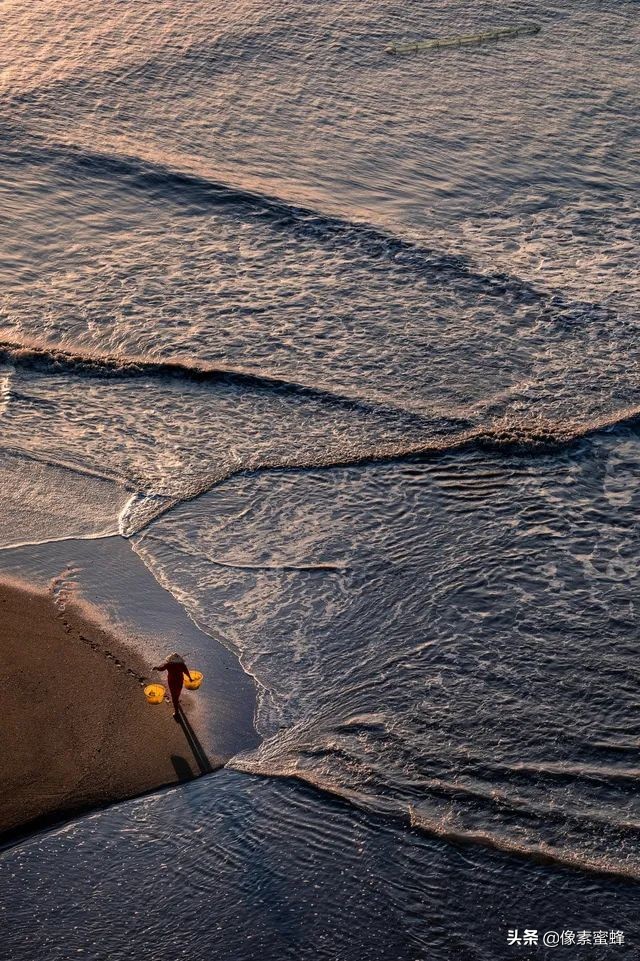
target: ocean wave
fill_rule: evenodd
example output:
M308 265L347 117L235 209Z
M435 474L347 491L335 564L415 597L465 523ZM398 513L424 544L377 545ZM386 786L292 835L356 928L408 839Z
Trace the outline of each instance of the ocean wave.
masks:
M551 450L605 429L631 424L640 417L640 405L632 405L606 413L589 420L558 419L534 414L509 413L481 424L477 424L477 414L496 405L493 400L470 407L467 413L455 410L448 419L440 412L420 413L403 406L293 381L270 374L188 358L108 354L76 346L59 345L26 339L0 340L0 362L29 370L102 378L154 378L181 379L196 383L222 384L260 390L270 390L349 409L402 417L408 421L427 425L438 435L417 443L389 445L348 453L345 460L299 459L294 457L263 465L266 470L281 467L346 466L366 460L385 460L478 447L493 450Z
M604 430L636 425L640 420L640 404L586 422L556 421L535 418L523 419L507 417L493 423L468 429L442 437L433 437L418 443L383 445L377 448L352 446L340 458L331 452L313 457L306 453L237 465L226 470L219 468L204 480L200 480L180 496L159 506L157 512L147 513L143 524L134 523L131 529L123 533L128 536L138 533L180 504L200 497L221 483L237 475L271 471L295 471L363 466L369 464L413 460L418 461L449 454L480 450L519 455L548 454L568 447Z
M200 208L228 208L233 215L272 225L276 229L326 244L340 242L364 252L370 257L391 261L396 269L428 278L433 284L448 283L469 284L480 293L507 298L516 303L535 304L548 300L549 292L506 272L482 272L464 255L445 253L369 223L314 209L288 199L216 179L207 171L190 169L188 158L177 158L178 164L172 165L158 158L106 152L92 152L84 147L54 142L36 141L31 137L28 144L21 140L21 131L2 125L5 137L2 158L4 164L48 165L65 174L120 181L132 190L149 194L168 203L192 205ZM555 296L554 309L594 308L594 304L576 305Z
M446 822L428 818L411 810L409 816L409 825L430 835L455 844L475 845L532 861L539 864L568 868L586 874L638 881L640 877L640 865L617 862L605 856L590 856L569 849L563 850L546 843L528 843L501 836L490 831L482 830L463 830L447 826Z
M275 391L301 399L396 419L400 423L419 427L424 436L417 440L372 444L371 440L359 441L357 437L337 455L335 449L316 451L295 448L289 453L271 457L258 454L222 464L191 479L185 476L179 496L152 497L143 478L127 476L127 486L140 491L141 497L126 514L122 529L124 537L137 533L182 502L195 499L231 477L245 473L339 468L405 460L422 460L459 452L481 450L512 454L540 454L565 448L601 431L635 425L640 419L640 405L634 405L586 419L555 418L524 412L495 412L497 405L489 403L470 408L467 412L422 414L406 408L246 370L182 358L157 358L146 356L119 356L26 340L0 340L0 361L29 370L102 378L175 378L198 383L223 384L249 389ZM57 461L55 466L77 467Z
M99 378L138 378L147 377L180 379L196 383L224 384L237 387L272 391L318 401L330 406L402 418L405 422L431 424L434 420L426 415L392 403L371 400L361 395L349 394L323 387L300 383L270 374L188 358L106 354L76 346L56 345L29 339L15 340L0 340L0 363L8 363L18 367L58 374L84 375ZM452 418L447 425L448 430L463 426L461 418Z
M227 763L228 768L256 776L298 781L324 794L338 798L365 812L397 821L428 836L456 845L485 848L539 864L571 869L587 875L640 881L640 864L617 861L604 854L595 855L569 848L564 849L542 841L531 841L500 834L496 831L467 828L449 823L445 817L431 817L418 811L413 805L387 798L371 797L342 785L331 783L307 771L291 770L257 770L239 753Z

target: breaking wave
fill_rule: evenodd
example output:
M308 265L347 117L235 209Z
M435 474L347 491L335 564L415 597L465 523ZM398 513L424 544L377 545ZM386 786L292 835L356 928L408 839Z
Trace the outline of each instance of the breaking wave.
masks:
M398 801L369 796L340 784L329 782L309 771L283 770L256 767L239 753L226 764L230 769L267 778L292 779L323 793L336 797L366 812L401 822L428 836L454 844L487 849L539 864L567 868L590 876L640 881L640 863L615 860L605 854L595 855L568 847L560 848L546 842L515 838L487 829L466 828L449 823L446 817L429 816L410 804L406 805ZM546 819L553 816L564 823L566 819L560 811L554 812L550 806L544 813ZM522 813L530 819L535 816L535 812L523 808ZM632 829L637 830L639 825L629 825ZM610 823L603 818L603 827Z
M570 445L601 431L636 425L640 417L640 405L636 404L585 419L558 418L519 411L494 412L501 406L493 401L445 416L438 412L431 417L402 407L279 378L275 376L183 358L156 358L145 356L119 356L28 340L0 340L0 361L22 368L64 375L69 374L94 378L175 378L212 385L223 384L277 392L346 409L376 413L425 430L419 440L373 443L370 438L360 442L356 436L338 455L335 449L311 451L294 447L290 453L271 457L256 453L229 464L222 464L190 481L187 477L178 497L156 497L149 492L133 503L124 516L122 533L126 536L138 532L179 503L196 498L235 475L254 472L357 466L372 463L425 459L456 452L482 450L516 454L547 453ZM56 459L53 465L76 469L71 462ZM111 474L96 473L114 479Z
M188 358L156 358L149 356L119 356L100 353L77 347L71 348L26 340L0 340L0 362L47 373L85 375L97 378L135 378L148 377L181 379L196 383L222 384L262 390L271 390L290 395L318 401L333 407L362 410L396 416L416 422L428 422L427 417L404 407L375 401L329 389L295 382L269 374L255 372L237 367L218 365Z

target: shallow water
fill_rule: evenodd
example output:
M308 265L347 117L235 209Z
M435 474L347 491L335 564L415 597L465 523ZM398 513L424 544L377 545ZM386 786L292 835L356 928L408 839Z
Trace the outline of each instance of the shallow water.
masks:
M391 821L366 815L292 783L226 772L156 796L123 804L13 850L0 861L3 879L15 893L3 915L11 927L13 956L29 958L43 952L54 961L80 956L128 959L135 957L209 959L212 955L225 958L348 959L474 959L514 957L514 950L505 947L505 931L518 923L542 930L626 930L628 938L636 925L636 906L628 885L538 865L473 848L463 849L397 826ZM604 956L632 956L624 946L611 946ZM539 947L533 957L553 958L553 950ZM49 877L53 869L60 879L52 891Z
M134 916L149 849L136 810L168 837L181 826L186 806L209 839L198 910L229 882L229 865L251 877L257 854L242 832L249 819L267 872L277 872L278 897L234 880L220 924L227 937L221 950L210 918L198 952L225 956L502 957L508 928L565 914L567 928L624 927L639 874L637 627L638 348L638 22L635 2L366 4L240 3L10 3L3 5L1 199L4 217L0 278L0 481L13 508L0 523L7 569L51 564L18 545L120 534L202 631L189 636L204 664L210 636L236 655L257 688L260 747L233 757L234 772L80 821L69 832L28 842L2 856L5 878L20 868L41 893L38 918L53 958L69 952L51 926L59 916L50 860L63 856L67 871L90 872L82 851L102 846L124 913ZM488 45L399 58L383 52L392 41L449 36L535 20L541 33ZM127 605L107 547L98 562L100 602L110 615ZM173 911L177 867L168 858L160 887L149 886L159 914ZM306 898L296 868L315 836L311 868L325 879L319 893ZM90 937L84 927L77 946L96 959L105 908L97 893ZM350 861L354 836L367 836L368 866ZM203 689L203 726L215 725L216 698ZM109 934L108 954L128 958L129 940ZM77 590L96 594L97 577L78 572ZM346 944L343 896L356 916ZM19 959L31 949L21 935L11 945ZM294 775L315 789L277 780Z
M441 457L429 463L379 465L318 472L269 472L240 477L173 511L134 540L134 546L163 583L179 584L181 600L199 623L243 653L243 663L267 689L257 721L265 740L257 753L237 757L232 766L268 774L294 774L355 800L370 810L402 815L435 834L526 853L545 852L551 859L638 876L637 734L637 616L633 599L638 581L637 497L629 480L639 467L640 442L635 431L619 432L553 455L503 457L482 453Z

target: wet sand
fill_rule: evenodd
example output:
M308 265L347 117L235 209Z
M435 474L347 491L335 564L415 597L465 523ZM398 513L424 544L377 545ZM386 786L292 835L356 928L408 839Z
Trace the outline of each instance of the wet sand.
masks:
M145 701L140 678L163 681L143 660L79 607L71 605L64 610L58 609L50 592L37 592L22 584L8 581L0 583L0 683L2 687L2 736L0 740L0 838L55 822L80 811L137 795L160 786L188 780L223 763L223 758L204 755L187 718L176 724L168 703L152 706Z

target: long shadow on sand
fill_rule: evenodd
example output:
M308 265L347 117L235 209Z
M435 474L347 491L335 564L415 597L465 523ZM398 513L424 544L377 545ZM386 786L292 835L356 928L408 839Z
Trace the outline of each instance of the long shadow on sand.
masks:
M182 708L178 707L178 721L184 733L187 742L193 754L195 760L202 774L212 773L214 769L206 753L192 727Z

